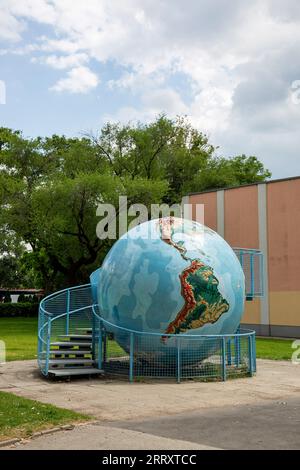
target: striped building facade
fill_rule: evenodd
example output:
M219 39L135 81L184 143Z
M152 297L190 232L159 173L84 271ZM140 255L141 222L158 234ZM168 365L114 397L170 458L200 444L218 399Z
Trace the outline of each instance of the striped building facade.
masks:
M259 335L269 336L300 337L300 177L292 178L213 191L191 194L184 198L184 202L192 205L192 218L196 219L196 204L204 204L204 223L223 236L231 246L236 247L259 249L264 253L264 295L262 299L256 299L246 303L246 309L242 324L254 328Z

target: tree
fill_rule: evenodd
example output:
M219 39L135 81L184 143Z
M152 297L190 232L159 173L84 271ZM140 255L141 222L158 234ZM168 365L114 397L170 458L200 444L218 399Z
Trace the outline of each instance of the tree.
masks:
M196 173L193 179L188 183L189 189L185 192L191 192L204 191L210 189L215 189L229 187L233 187L245 184L257 183L264 181L271 176L271 174L256 157L243 155L227 159L223 158L216 158L212 159L203 171Z
M171 204L180 201L183 196L190 192L229 186L236 186L242 184L263 181L272 175L256 157L243 155L229 159L215 156L216 148L209 143L207 136L196 129L184 118L177 118L174 122L163 115L150 124L139 123L136 127L118 124L108 124L103 127L99 135L91 137L101 161L105 162L116 177L133 179L144 178L148 180L167 180L169 188L163 200Z
M27 139L18 131L0 128L0 233L2 272L5 268L5 256L9 256L15 272L21 287L43 287L46 291L87 281L90 272L99 265L113 242L107 239L100 239L95 232L99 219L95 211L99 203L109 203L118 208L119 195L128 196L128 204L141 203L146 205L149 211L152 203L159 204L163 202L171 204L181 201L182 196L189 192L263 181L271 175L256 158L243 155L229 159L216 156L216 148L209 143L208 138L183 118L173 120L161 115L153 123L132 125L106 124L97 136L85 136L81 138L71 138L55 135L45 138Z
M2 151L0 155L2 166L1 174L6 183L2 196L2 209L0 217L0 226L6 234L13 234L15 238L19 237L30 249L20 257L20 273L33 280L35 287L43 287L48 291L63 285L70 285L87 281L89 274L94 266L98 266L113 242L109 240L100 240L96 234L97 217L96 212L97 204L105 202L117 207L119 195L128 194L129 204L136 201L147 204L150 208L150 203L160 201L167 188L167 183L163 181L145 181L142 177L130 182L128 177L121 178L116 176L105 162L99 156L97 150L88 139L68 139L55 136L51 139L37 139L30 141L23 139L19 133L8 132L6 128L0 135L2 142Z
M16 287L18 284L18 264L17 259L13 256L6 256L8 255L2 257L0 261L0 283L1 287Z

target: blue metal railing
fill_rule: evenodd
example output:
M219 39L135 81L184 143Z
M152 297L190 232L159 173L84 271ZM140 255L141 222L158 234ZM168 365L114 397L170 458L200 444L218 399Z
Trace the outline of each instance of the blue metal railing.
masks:
M70 303L79 295L80 299L75 302L79 304L91 295L91 285L85 285L67 289L44 299L40 306L38 341L38 359L41 372L47 377L49 370L50 344L61 334L66 334L67 328L70 334L76 333L78 325L93 329L93 336L96 346L93 350L93 358L98 368L110 374L127 375L131 382L137 377L141 376L156 377L175 377L179 383L183 378L200 377L225 380L230 374L235 375L243 372L252 375L256 369L254 352L255 332L248 330L242 330L234 335L191 335L187 334L175 335L164 335L160 333L137 331L116 325L102 318L95 304L84 305L74 309L68 309L62 314L59 305L66 305L65 300L70 298ZM175 341L176 354L175 359L168 352L162 359L157 353L161 345L161 336L167 337L169 342ZM107 339L109 335L113 335L116 339L122 338L121 344L128 344L129 348L121 349L118 355L112 354L110 346L117 343ZM201 370L199 363L199 356L209 357L211 369L207 372L205 368L206 362ZM142 342L147 351L142 358L139 348ZM191 353L185 354L191 345ZM58 313L53 312L55 305ZM170 351L174 351L171 343Z
M78 326L90 327L90 323L93 315L91 308L92 302L90 283L58 291L48 296L41 301L39 307L38 336L38 362L40 370L44 375L48 375L49 367L50 346L52 342L56 340L59 335L75 333Z
M242 372L252 376L256 370L255 345L255 332L251 330L241 329L235 334L211 335L200 335L180 334L180 336L172 334L167 335L153 332L138 331L122 327L103 319L97 312L97 305L93 305L93 311L98 320L99 342L99 351L101 351L101 365L107 373L119 375L127 375L131 383L135 377L143 376L154 377L176 377L178 383L183 378L201 377L214 379L218 378L224 381L230 376L237 375ZM122 354L121 358L107 357L103 360L103 351L107 342L108 333L113 334L117 339L121 339L121 343L125 348ZM160 341L162 337L174 340L176 354L174 355L172 349L170 355L167 349L161 357ZM207 362L208 358L211 365L216 368L214 373L205 374L199 367L199 357L203 357ZM192 343L196 343L197 350L193 349ZM189 352L183 355L183 349ZM142 358L143 366L138 362ZM142 351L138 350L142 344Z
M176 377L178 382L183 378L199 376L224 380L234 371L246 371L251 375L256 371L255 353L255 332L247 330L240 330L236 335L164 335L174 342L175 358L166 355L161 362L168 363L168 371L163 363L158 364L156 354L160 347L162 333L148 333L118 326L102 318L96 304L94 284L88 284L62 290L50 295L42 300L39 307L38 340L38 363L41 371L46 377L49 372L50 345L62 334L68 335L76 333L79 327L91 328L93 333L92 348L93 359L99 369L104 369L109 373L126 374L131 382L136 376L169 376ZM262 297L263 293L262 258L261 251L236 248L235 251L244 269L246 278L246 292L248 298ZM192 347L190 356L185 355L188 340L193 347L196 341L202 342L203 356L209 356L211 361L209 374L205 372L205 368L199 366L199 354ZM108 340L108 335L122 338L121 344L129 344L125 349L121 348L117 356L112 351L112 342ZM142 358L139 349L142 339L148 353L148 357L154 357L150 360Z
M264 296L264 275L263 254L260 250L240 248L233 248L234 251L240 262L245 274L246 299L251 300L255 298L260 298Z

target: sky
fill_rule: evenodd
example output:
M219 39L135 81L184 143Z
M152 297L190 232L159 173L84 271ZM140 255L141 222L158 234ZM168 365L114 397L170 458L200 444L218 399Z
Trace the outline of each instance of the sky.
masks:
M54 133L75 136L97 132L106 121L132 122L149 122L162 112L169 116L186 115L193 125L208 135L212 144L218 147L217 154L228 157L243 154L257 156L271 171L274 179L300 175L300 0L134 0L0 0L0 125L22 130L25 136L50 135Z

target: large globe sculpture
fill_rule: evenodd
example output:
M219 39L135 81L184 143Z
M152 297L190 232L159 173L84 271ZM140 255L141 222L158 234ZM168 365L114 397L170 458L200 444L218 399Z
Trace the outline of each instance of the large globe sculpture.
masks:
M109 326L119 344L126 352L130 348L130 334L119 327L141 332L134 336L135 344L135 352L144 358L152 357L164 358L168 361L174 359L179 350L176 340L180 338L180 352L193 361L202 360L213 352L217 341L208 338L200 339L197 335L211 335L232 334L236 332L244 309L245 293L245 282L243 270L234 252L224 239L211 229L197 222L173 217L167 217L143 223L133 228L115 243L107 255L100 270L97 293L99 307L102 317L113 326Z

